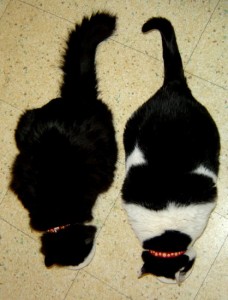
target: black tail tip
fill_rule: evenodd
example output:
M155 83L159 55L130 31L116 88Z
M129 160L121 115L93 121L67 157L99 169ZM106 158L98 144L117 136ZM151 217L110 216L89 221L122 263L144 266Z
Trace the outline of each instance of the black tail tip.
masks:
M116 16L109 14L111 13L105 12L98 12L94 14L93 14L90 19L90 22L94 24L95 26L99 26L106 27L109 31L111 34L114 30L116 26Z
M170 21L165 18L159 17L154 17L146 21L142 27L142 32L145 33L151 30L156 29L162 31L170 31L168 30L172 29L172 25Z

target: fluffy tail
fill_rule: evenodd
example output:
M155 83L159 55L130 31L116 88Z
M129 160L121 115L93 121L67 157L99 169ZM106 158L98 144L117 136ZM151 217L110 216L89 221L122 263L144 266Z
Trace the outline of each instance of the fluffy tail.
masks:
M186 81L183 68L182 61L176 40L175 32L171 22L164 18L150 18L143 26L141 31L145 33L151 30L156 29L160 31L162 38L163 53L164 67L164 84L174 80L182 81Z
M115 29L116 17L103 13L97 13L88 18L83 18L81 25L76 25L75 29L70 34L67 44L67 48L64 57L64 62L62 66L62 69L64 73L64 78L61 90L61 97L74 100L75 97L85 99L93 99L97 97L97 85L95 65L95 55L98 44L110 36Z

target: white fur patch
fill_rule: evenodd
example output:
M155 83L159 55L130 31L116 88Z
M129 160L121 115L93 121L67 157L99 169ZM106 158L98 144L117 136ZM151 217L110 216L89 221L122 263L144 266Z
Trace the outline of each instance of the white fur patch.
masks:
M213 203L199 204L184 206L178 206L173 203L169 203L165 209L157 211L151 210L136 204L128 204L124 203L124 207L127 212L130 223L138 238L142 243L146 240L162 234L167 230L176 230L184 233L188 235L192 238L192 243L201 235L207 224L208 219L211 212L215 206L214 201Z
M192 173L202 175L208 177L212 179L215 184L217 180L217 178L216 174L207 168L203 165L201 165L203 164L199 165L196 169L192 171Z
M170 278L167 278L162 276L158 276L157 278L160 282L170 284L176 284L176 282L177 284L176 279L175 280Z
M140 149L136 143L136 145L134 149L131 154L127 157L126 162L126 173L128 173L129 169L134 166L146 164L147 163L144 157L144 155L142 151Z

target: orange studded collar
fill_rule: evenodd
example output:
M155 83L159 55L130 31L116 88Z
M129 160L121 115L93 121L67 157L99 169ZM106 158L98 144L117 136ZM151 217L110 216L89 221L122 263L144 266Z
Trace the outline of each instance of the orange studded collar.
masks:
M173 258L178 257L184 254L186 251L170 252L163 252L151 250L149 250L149 253L153 256L161 258Z
M71 225L69 224L65 225L59 226L52 228L48 229L47 232L50 233L56 233L63 229L64 229L69 226Z

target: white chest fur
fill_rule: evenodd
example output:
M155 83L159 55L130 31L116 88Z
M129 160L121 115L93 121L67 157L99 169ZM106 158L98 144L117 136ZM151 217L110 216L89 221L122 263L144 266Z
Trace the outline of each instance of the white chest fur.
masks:
M177 230L187 234L191 237L193 242L201 235L206 226L210 214L215 206L215 202L209 202L211 203L198 204L194 204L186 206L179 206L174 203L169 203L165 209L157 211L150 210L135 204L128 204L124 203L124 207L127 212L129 220L136 234L141 242L160 235L166 231L164 230ZM147 164L144 154L137 144L131 154L127 157L126 164L126 176L131 167ZM192 173L208 177L212 179L215 184L218 177L213 172L201 164L196 169L191 172Z
M167 230L176 230L188 234L192 239L192 243L201 235L206 226L209 216L215 205L214 201L213 203L199 204L195 205L181 206L177 206L173 203L170 203L165 209L157 211L150 210L146 208L139 205L133 204L124 204L124 207L127 212L130 223L138 238L142 243L146 240L162 234Z

